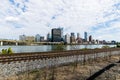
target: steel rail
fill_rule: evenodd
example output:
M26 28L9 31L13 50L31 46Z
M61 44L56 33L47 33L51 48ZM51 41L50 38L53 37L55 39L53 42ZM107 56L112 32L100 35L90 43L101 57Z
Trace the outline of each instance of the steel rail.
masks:
M31 60L46 59L58 57L75 56L73 55L84 55L93 54L105 52L118 51L120 51L120 48L109 48L107 49L93 49L81 50L77 50L63 51L57 51L45 52L41 52L27 53L20 53L10 54L4 55L0 55L0 63L4 63L8 62L9 64L9 62L24 61Z

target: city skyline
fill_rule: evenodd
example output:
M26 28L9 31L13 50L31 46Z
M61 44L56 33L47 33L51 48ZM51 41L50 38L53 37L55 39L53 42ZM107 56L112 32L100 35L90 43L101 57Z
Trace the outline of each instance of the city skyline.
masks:
M76 33L80 33L81 37L83 37L85 31L92 35L93 36L97 39L102 40L113 40L120 41L119 34L120 36L120 20L119 16L120 10L120 1L118 0L111 1L111 0L102 1L98 0L85 0L87 1L81 0L72 0L68 1L64 0L49 0L51 1L45 0L44 1L38 0L4 0L0 6L0 31L0 38L9 39L19 39L19 35L23 34L27 35L31 35L33 36L37 34L42 34L40 35L46 36L48 32L52 32L50 31L52 28L56 28L60 27L64 28L64 34L73 32Z
M33 42L39 42L37 43L42 42L49 42L47 43L51 42L55 43L53 42L68 44L114 44L118 42L114 40L109 41L111 40L107 41L108 40L100 40L96 38L92 38L94 37L86 32L85 31L83 36L85 37L81 37L80 34L81 33L74 33L74 32L63 34L63 28L53 28L52 30L51 28L51 33L49 33L45 36L43 36L39 34L33 35L35 36L30 36L23 34L24 35L19 35L19 41L28 42L32 43Z

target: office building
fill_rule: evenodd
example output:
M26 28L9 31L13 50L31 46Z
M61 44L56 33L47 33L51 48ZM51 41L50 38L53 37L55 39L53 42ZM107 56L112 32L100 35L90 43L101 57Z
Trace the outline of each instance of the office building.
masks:
M96 39L96 44L99 44L99 40Z
M116 44L116 42L117 41L113 40L112 39L111 44Z
M64 38L65 36L63 34L63 28L59 28L61 29L61 41L64 42Z
M74 32L73 34L72 32L70 38L70 43L76 43L75 36Z
M70 44L70 36L71 35L67 34L65 36L65 43Z
M92 36L90 34L89 38L89 42L92 42Z
M24 35L20 35L19 38L20 41L25 41L26 40L26 36Z
M35 42L35 37L33 36L26 36L26 40L24 41L29 42Z
M38 33L35 37L35 42L40 42L40 35Z
M40 38L40 42L44 42L45 40L44 41L44 36L41 36Z
M80 37L80 33L77 33L77 39L81 38Z
M86 43L87 41L87 32L84 32L84 37Z
M82 43L82 39L80 37L80 33L77 33L77 36L76 41L78 44Z
M50 41L55 42L61 42L62 40L62 32L60 28L56 28L52 29L52 33L51 31L52 35L52 40Z
M47 42L50 42L51 41L51 37L49 32L47 35Z

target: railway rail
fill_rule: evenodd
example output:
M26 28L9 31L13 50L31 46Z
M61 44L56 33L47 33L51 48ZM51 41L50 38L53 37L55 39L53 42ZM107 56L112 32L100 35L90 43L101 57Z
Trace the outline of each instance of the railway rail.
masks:
M0 55L0 63L4 63L9 62L7 63L11 62L22 61L33 60L44 59L53 58L62 57L69 56L78 55L82 55L95 54L103 52L107 52L116 51L120 51L120 48L107 48L105 49L93 49L81 50L77 50L63 51L58 51L44 52L40 52L26 53L18 53L12 54Z

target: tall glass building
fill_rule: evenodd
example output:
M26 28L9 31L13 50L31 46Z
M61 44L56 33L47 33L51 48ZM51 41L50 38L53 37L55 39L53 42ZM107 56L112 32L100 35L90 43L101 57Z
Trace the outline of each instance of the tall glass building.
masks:
M40 42L40 35L38 33L35 37L35 42Z
M56 28L52 29L52 33L51 31L52 36L52 40L50 41L55 42L61 42L62 40L62 29L60 28Z
M87 32L84 32L84 37L86 43L87 40Z
M51 37L49 32L47 35L47 40L48 42L51 41Z

